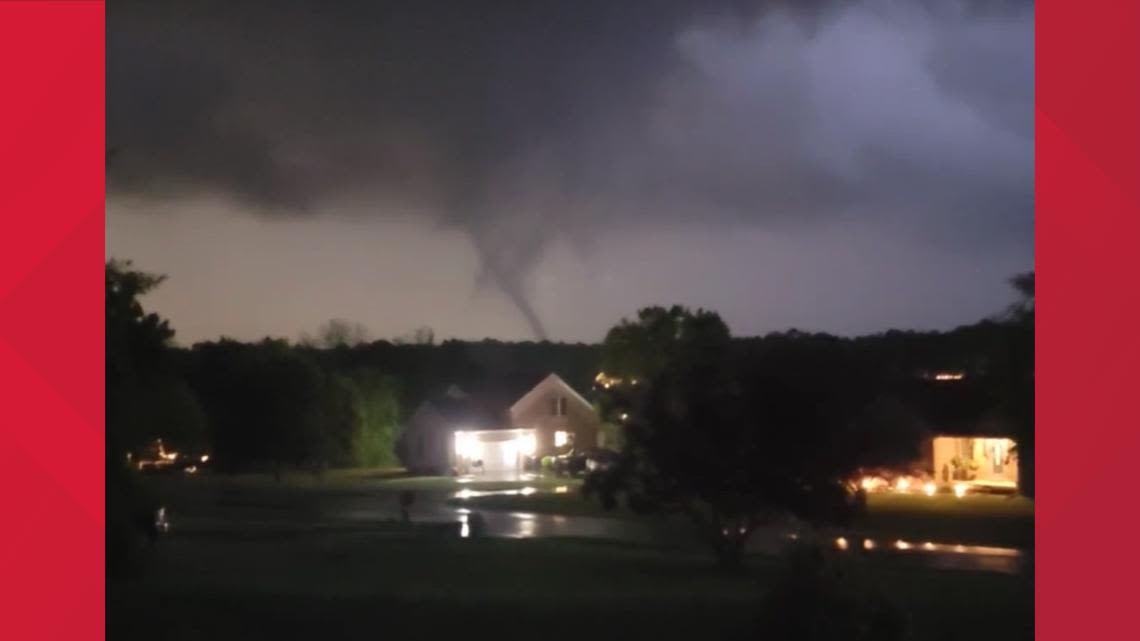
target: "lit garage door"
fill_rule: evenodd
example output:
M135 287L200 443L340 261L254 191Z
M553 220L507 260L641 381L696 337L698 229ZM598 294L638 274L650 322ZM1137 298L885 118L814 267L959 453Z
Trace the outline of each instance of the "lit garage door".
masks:
M519 449L518 445L514 440L497 442L485 442L483 449L483 468L489 472L495 472L518 471L520 464Z
M458 461L461 465L474 465L481 461L483 471L491 473L517 472L521 470L525 457L534 455L536 443L534 430L494 430L490 431L462 431L456 433L456 453Z

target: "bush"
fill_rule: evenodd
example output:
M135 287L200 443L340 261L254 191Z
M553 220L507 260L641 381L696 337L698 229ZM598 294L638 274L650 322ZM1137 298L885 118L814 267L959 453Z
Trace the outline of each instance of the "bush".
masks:
M754 637L772 641L900 641L906 638L906 623L901 613L863 573L857 559L846 556L841 552L818 546L805 545L792 548L786 566L762 603Z

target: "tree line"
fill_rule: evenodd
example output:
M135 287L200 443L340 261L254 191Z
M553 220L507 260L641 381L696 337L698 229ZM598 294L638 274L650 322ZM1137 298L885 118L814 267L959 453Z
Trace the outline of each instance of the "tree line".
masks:
M595 385L596 373L647 381L673 364L715 356L752 369L756 375L811 390L826 407L844 407L850 421L876 423L883 432L925 422L966 422L987 414L1000 416L1023 449L1032 449L1033 286L1031 273L1014 279L1020 302L997 317L947 332L892 331L853 339L791 330L758 337L731 337L721 318L711 311L653 307L613 327L599 345L541 342L447 341L437 344L429 329L418 329L409 340L368 340L364 329L336 319L295 344L279 338L246 343L227 339L176 348L170 322L142 307L139 297L162 283L162 277L136 271L130 264L113 261L106 263L106 324L108 445L119 455L159 437L176 449L209 450L220 468L234 470L398 464L400 427L419 403L453 384L478 394L510 401L553 370L582 392L591 390L605 418L620 431L622 411L612 392ZM959 371L971 374L948 394L945 385L933 394L920 375L932 371ZM909 440L876 438L898 457L908 456Z
M699 521L725 559L735 558L748 533L772 513L790 511L806 518L832 518L843 512L848 498L837 483L864 465L900 465L915 459L927 428L996 419L1017 442L1024 491L1032 495L1033 425L1033 275L1014 278L1019 302L995 317L948 332L892 331L853 339L793 330L757 337L733 337L716 312L651 306L612 328L600 344L525 343L445 341L437 345L429 330L419 330L408 339L369 341L362 329L336 320L295 344L282 339L242 342L225 339L177 348L169 321L143 308L139 298L162 283L162 277L137 271L128 263L109 261L106 266L106 399L109 520L131 490L124 454L161 437L172 449L208 452L221 471L307 469L318 473L328 467L397 465L400 458L400 427L419 403L453 383L478 394L512 400L553 370L582 392L590 391L621 452L615 468L588 480L587 488L612 504L619 495L645 509L681 509ZM969 373L952 386L930 384L922 375L937 370Z

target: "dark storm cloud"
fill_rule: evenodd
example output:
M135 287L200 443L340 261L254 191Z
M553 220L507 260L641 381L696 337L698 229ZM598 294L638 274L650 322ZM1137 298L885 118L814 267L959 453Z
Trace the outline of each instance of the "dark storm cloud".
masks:
M813 226L842 218L864 219L931 242L961 246L1032 242L1032 5L1028 3L890 2L597 2L246 2L111 3L108 18L108 142L120 151L109 173L110 191L163 197L199 193L229 196L266 215L313 214L350 210L381 216L419 216L465 231L482 259L482 280L496 284L521 309L537 335L544 330L527 297L527 275L556 236L587 245L596 234L657 224Z

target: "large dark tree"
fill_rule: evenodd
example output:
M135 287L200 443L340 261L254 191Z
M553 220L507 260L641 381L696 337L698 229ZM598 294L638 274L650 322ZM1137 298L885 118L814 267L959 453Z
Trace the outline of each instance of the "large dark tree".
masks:
M353 439L358 426L353 387L345 378L326 371L304 353L283 341L266 340L254 345L225 340L195 345L190 355L190 377L210 419L219 465L230 470L260 468L279 471L285 466L302 466L317 469L330 465L346 465L352 461Z
M1019 462L1019 486L1023 494L1033 497L1035 493L1035 410L1035 276L1033 271L1013 277L1010 281L1020 298L1007 314L1008 336L995 373L1000 387L1001 408L1012 424L1017 444L1017 454Z
M699 533L726 566L738 565L750 535L759 526L786 513L814 521L842 519L853 505L844 481L861 464L851 433L853 411L845 395L833 393L823 370L778 370L735 349L721 320L711 312L693 314L679 307L664 314L655 309L639 315L649 323L624 323L617 332L625 344L653 346L630 362L649 363L649 374L638 386L620 382L630 408L626 424L626 442L616 467L588 478L586 493L597 492L608 507L624 494L634 510L682 512L692 518Z
M122 571L132 562L156 506L155 500L144 493L127 464L126 454L158 437L179 447L200 444L204 436L204 420L197 401L174 367L170 342L174 334L167 321L143 308L139 298L162 282L162 277L134 270L129 262L109 261L105 267L105 313L106 473L108 569L112 575Z

